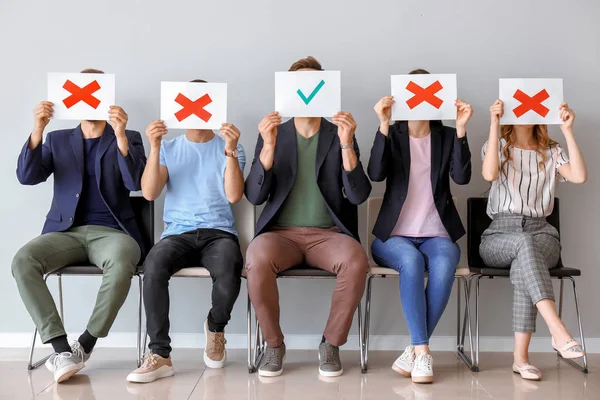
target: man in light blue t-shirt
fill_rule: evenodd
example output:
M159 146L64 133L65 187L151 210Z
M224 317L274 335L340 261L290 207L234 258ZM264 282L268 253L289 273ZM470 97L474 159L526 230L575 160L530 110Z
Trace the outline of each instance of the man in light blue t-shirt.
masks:
M126 380L143 383L173 375L169 329L169 280L172 275L183 268L201 265L209 270L213 282L212 295L212 306L204 325L206 340L204 359L206 366L212 368L222 368L226 360L224 330L240 290L243 262L230 204L241 200L244 190L243 170L246 162L243 148L238 143L240 132L233 124L223 124L218 135L210 130L187 130L185 135L161 143L162 138L168 131L163 121L153 121L146 130L151 147L146 167L142 178L142 190L145 198L153 200L159 196L166 184L167 189L164 210L164 220L166 227L159 242L152 248L144 263L144 289L143 294L147 320L147 331L150 338L149 353L145 356L143 365L128 376Z

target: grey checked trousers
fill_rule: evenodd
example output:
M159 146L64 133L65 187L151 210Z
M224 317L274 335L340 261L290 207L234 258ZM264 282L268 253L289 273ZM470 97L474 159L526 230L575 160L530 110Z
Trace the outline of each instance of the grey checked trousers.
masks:
M556 267L560 257L561 248L558 231L543 218L533 218L520 215L506 214L497 214L489 227L483 234L480 249L480 253L483 260L489 267L498 268L510 268L510 279L514 287L513 300L513 332L535 332L537 312L536 303L544 299L554 300L554 296L549 269Z

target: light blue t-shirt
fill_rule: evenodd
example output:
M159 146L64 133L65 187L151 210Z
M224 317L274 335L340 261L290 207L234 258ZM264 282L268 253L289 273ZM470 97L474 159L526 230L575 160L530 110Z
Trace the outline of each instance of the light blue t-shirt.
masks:
M168 169L169 177L166 184L167 189L164 207L164 220L166 227L161 237L187 232L201 228L222 230L237 235L234 223L234 218L230 204L226 197L224 185L224 176L226 164L226 156L224 152L226 141L217 134L209 142L199 143L189 141L184 134L174 139L162 143L160 154L160 164ZM237 148L239 153L238 160L242 173L245 166L245 155L242 146L238 143Z

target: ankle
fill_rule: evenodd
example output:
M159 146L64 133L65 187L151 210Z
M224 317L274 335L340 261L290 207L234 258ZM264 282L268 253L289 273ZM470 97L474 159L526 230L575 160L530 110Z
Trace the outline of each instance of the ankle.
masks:
M416 345L418 346L414 346L414 351L417 356L422 353L429 355L431 354L430 349L428 345Z
M525 364L529 364L529 361L528 354L524 355L523 354L513 353L514 363L519 367Z

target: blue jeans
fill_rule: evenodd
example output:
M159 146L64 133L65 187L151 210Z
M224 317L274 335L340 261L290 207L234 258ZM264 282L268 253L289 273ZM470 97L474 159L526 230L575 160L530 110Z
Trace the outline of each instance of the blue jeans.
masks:
M456 268L460 260L460 249L458 245L446 237L418 238L391 236L384 243L376 237L371 248L374 261L379 265L397 270L400 274L400 296L403 309L411 337L411 342L413 346L429 344L429 340L448 302L453 285ZM425 271L428 271L428 280L426 288L424 288Z

